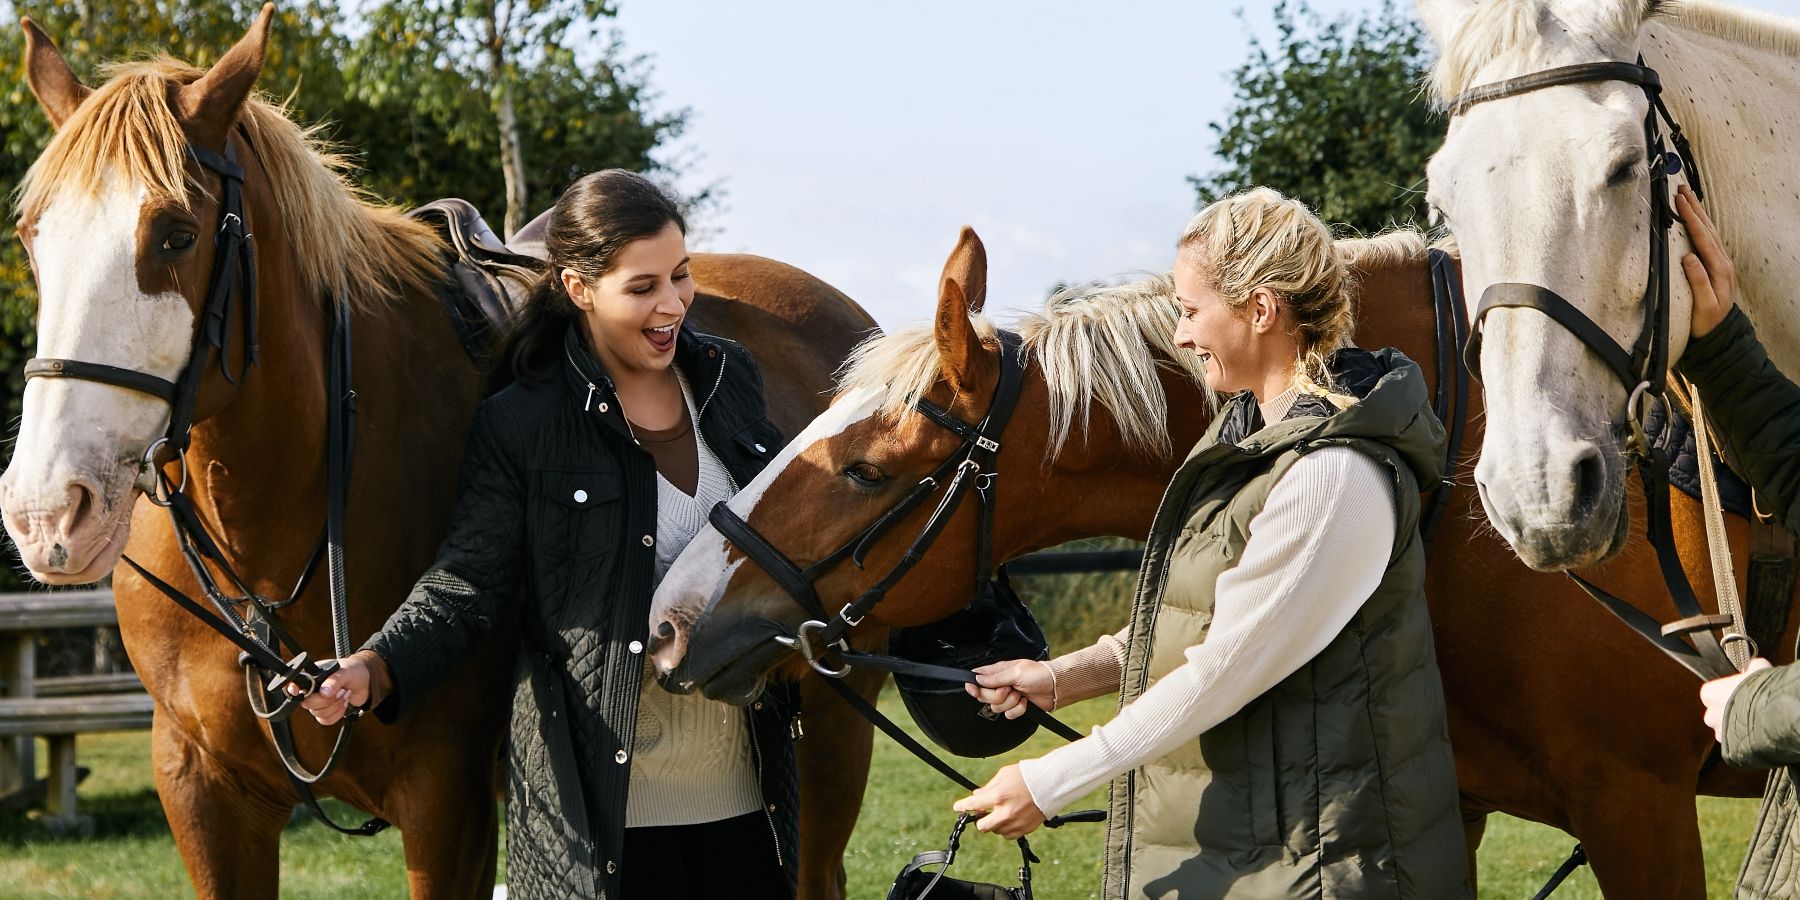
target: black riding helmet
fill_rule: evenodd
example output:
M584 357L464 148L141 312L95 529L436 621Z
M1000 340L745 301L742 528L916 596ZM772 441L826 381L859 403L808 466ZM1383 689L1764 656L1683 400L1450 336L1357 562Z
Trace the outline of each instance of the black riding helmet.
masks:
M922 626L892 630L888 653L906 660L964 670L1011 659L1047 660L1048 642L1034 618L1013 590L1003 568L974 601L948 618ZM985 704L968 695L963 683L905 674L895 674L896 684L908 710L926 736L950 753L965 757L992 757L1016 748L1034 733L1038 724L1028 715L1013 720L990 712Z

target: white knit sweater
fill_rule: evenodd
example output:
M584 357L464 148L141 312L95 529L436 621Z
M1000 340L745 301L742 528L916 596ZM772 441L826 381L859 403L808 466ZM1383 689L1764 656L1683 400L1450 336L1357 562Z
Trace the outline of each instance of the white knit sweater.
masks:
M658 684L646 656L646 671L638 709L629 780L625 827L669 826L711 822L755 811L761 804L753 756L742 709L699 695L670 693ZM683 548L704 525L711 507L729 498L737 489L725 467L702 437L696 421L694 428L699 470L695 495L690 497L658 474L655 581L659 583ZM686 379L680 381L690 417L694 417L694 401Z
M1392 481L1371 458L1347 447L1325 447L1302 456L1273 487L1262 510L1253 518L1240 562L1217 578L1213 625L1204 641L1187 649L1186 660L1089 736L1019 765L1034 803L1052 816L1111 778L1163 756L1230 717L1318 654L1338 635L1379 584L1392 549L1397 526ZM1062 703L1119 689L1125 631L1052 662ZM1279 421L1294 397L1286 394L1263 406L1265 421Z

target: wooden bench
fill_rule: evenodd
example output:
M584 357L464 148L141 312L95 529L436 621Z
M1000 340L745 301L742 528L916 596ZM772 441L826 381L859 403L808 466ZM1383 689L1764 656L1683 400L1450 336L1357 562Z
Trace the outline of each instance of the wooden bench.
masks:
M109 589L75 591L0 595L0 804L15 806L34 804L41 795L46 809L45 824L55 831L87 828L87 820L77 813L75 789L79 774L76 764L76 737L80 733L148 729L152 719L152 704L135 675L130 672L52 677L36 676L36 641L40 632L62 628L116 626L116 612ZM49 751L48 779L41 783L36 780L35 737L45 737Z

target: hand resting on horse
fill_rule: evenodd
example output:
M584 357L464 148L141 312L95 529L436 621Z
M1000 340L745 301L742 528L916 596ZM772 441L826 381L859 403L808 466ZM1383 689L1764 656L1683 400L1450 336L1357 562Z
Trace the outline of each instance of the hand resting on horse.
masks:
M965 689L971 696L984 703L995 713L1004 715L1009 719L1017 719L1026 712L1026 700L1046 711L1054 711L1057 705L1056 677L1051 664L1038 660L1018 659L994 663L973 669L978 679L978 685L965 685Z
M1732 308L1735 277L1734 265L1724 249L1717 230L1690 187L1682 185L1677 192L1675 203L1685 225L1694 251L1685 255L1682 264L1693 295L1691 321L1691 334L1695 339L1706 335L1722 321Z
M301 704L322 725L332 725L342 719L352 707L361 708L374 705L386 695L388 681L385 661L373 651L363 650L338 660L339 668L324 680L317 691L303 699ZM299 688L291 684L287 687L290 694L298 695Z

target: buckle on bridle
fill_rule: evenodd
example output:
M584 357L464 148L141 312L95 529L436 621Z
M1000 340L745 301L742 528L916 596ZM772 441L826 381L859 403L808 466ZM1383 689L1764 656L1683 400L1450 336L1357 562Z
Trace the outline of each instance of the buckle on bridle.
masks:
M1632 389L1628 397L1625 409L1627 425L1630 431L1627 447L1628 451L1639 456L1647 454L1649 448L1645 424L1648 413L1648 406L1644 402L1645 398L1650 396L1651 383L1646 379Z
M1746 644L1749 652L1749 658L1754 658L1760 656L1759 648L1754 639L1747 635L1739 632L1729 632L1722 635L1719 640L1721 649L1727 648L1731 643L1740 641Z
M150 444L141 459L137 485L154 505L165 508L169 507L174 495L184 491L188 476L184 450L174 450L174 461L179 464L180 481L171 487L157 460L158 451L169 443L168 436L158 438Z
M977 435L973 438L976 446L985 451L992 453L997 453L1001 447L998 442L983 435Z
M833 678L841 678L850 671L851 667L847 663L836 669L831 668L822 661L823 653L814 647L808 635L809 631L823 631L828 624L819 620L808 620L800 625L793 636L777 635L772 639L788 648L798 651L807 664L815 671L822 675ZM843 650L849 648L841 638L834 645L826 646L825 650L836 649Z

